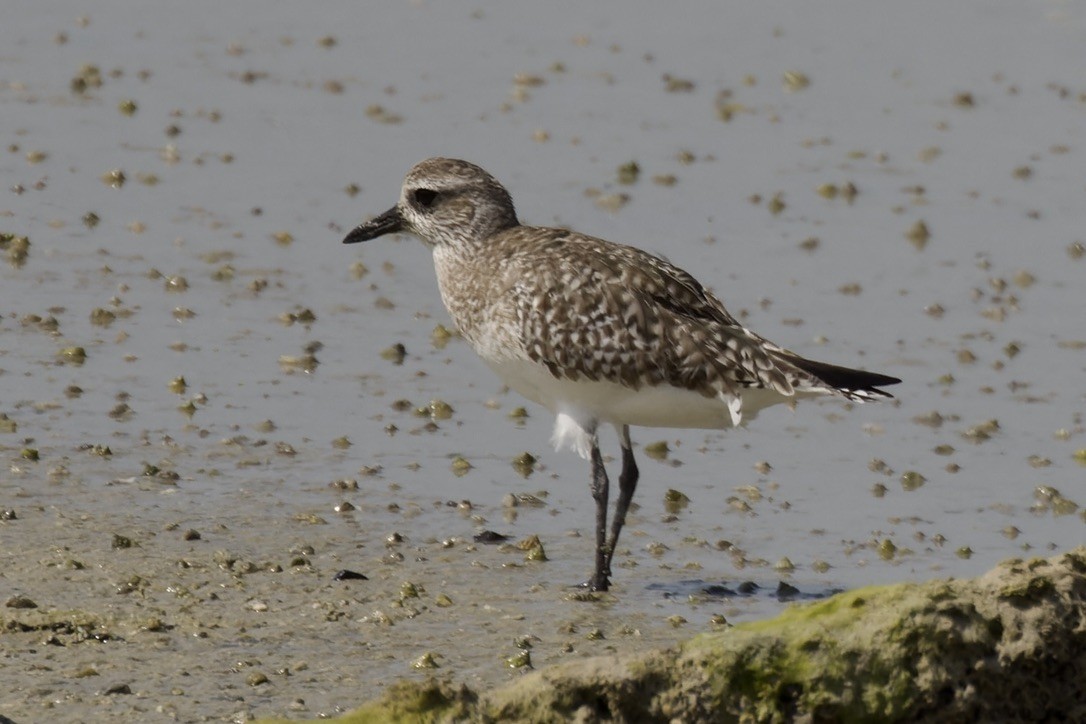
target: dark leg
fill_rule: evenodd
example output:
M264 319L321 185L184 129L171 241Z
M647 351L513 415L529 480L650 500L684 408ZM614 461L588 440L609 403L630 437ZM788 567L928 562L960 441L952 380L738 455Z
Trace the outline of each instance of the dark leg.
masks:
M587 584L588 588L595 591L605 591L609 588L608 571L610 555L606 547L606 526L609 489L609 483L596 437L593 433L591 450L592 482L591 492L597 507L596 526L595 572Z
M616 548L619 535L624 524L628 509L635 491L639 477L639 471L635 461L629 436L629 430L627 425L623 425L619 432L619 436L622 449L622 467L619 482L620 489L612 522L611 537L607 544L606 570L609 575L611 571L611 562Z

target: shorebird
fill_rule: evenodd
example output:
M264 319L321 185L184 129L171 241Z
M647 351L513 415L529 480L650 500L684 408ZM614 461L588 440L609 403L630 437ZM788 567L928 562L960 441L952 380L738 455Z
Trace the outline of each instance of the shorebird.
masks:
M900 382L898 378L810 360L777 345L746 328L690 274L645 251L564 229L526 226L519 223L510 193L483 168L462 160L433 157L414 166L405 177L397 205L353 229L342 242L355 243L398 232L412 233L432 250L441 297L462 336L509 387L556 414L552 441L556 449L571 448L591 464L591 493L596 503L594 572L585 585L602 592L609 588L612 559L639 477L629 432L629 426L721 429L739 425L767 406L825 394L859 402L893 396L878 388ZM612 424L618 433L622 455L618 498L607 537L609 482L596 433L601 424Z

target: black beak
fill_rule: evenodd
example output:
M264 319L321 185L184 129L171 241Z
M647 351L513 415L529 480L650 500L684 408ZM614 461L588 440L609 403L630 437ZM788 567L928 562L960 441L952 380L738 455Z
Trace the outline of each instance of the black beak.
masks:
M398 232L403 229L403 220L397 207L393 207L380 215L359 225L349 233L343 240L344 244L357 243L373 239L383 235Z

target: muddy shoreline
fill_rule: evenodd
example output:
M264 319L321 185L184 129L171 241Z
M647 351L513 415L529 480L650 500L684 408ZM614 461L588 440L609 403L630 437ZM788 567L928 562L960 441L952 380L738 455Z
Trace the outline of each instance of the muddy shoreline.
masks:
M1081 18L1059 3L930 0L864 10L852 2L751 4L738 16L710 0L693 0L680 17L664 4L631 13L620 3L392 2L377 12L350 2L305 6L191 0L183 4L11 3L0 27L0 694L0 715L16 721L215 721L332 715L376 698L393 682L439 674L480 692L575 658L650 651L729 624L773 618L789 605L776 594L782 582L808 596L904 581L973 578L1003 560L1070 550L1083 540L1084 402L1082 120L1086 91L1076 70L1086 38ZM345 231L396 200L404 168L432 155L462 157L489 169L512 192L524 223L565 227L646 249L692 271L749 327L803 355L901 376L894 404L769 409L735 432L635 430L641 484L615 562L613 596L580 601L572 588L588 575L592 518L585 461L549 448L553 417L507 391L448 327L427 249L410 239L344 247ZM510 536L506 544L478 545L473 536L488 529ZM515 544L535 536L546 556L532 555ZM604 454L620 452L611 430L603 431ZM343 569L369 578L335 581Z

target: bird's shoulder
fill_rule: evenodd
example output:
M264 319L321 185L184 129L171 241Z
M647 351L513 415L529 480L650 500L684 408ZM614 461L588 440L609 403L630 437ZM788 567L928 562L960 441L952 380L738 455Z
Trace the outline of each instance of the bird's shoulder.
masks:
M505 273L522 291L544 296L557 295L567 300L577 297L618 297L665 309L694 318L700 317L720 323L739 325L719 301L692 275L664 259L638 248L620 244L565 229L523 226L508 231L502 240Z

